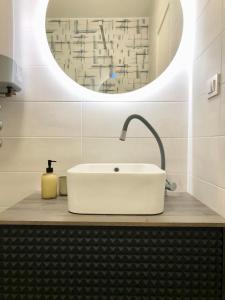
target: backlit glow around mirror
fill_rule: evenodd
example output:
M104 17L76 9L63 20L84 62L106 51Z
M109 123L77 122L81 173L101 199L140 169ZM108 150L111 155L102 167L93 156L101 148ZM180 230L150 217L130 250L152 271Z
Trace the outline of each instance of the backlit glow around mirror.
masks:
M46 36L45 21L49 0L35 1L35 9L31 8L34 13L30 14L30 2L23 3L25 5L20 5L15 2L17 13L15 11L15 16L18 20L17 25L16 40L20 41L21 45L24 45L19 52L18 46L14 48L14 56L19 60L21 59L23 65L27 65L35 57L39 64L49 66L45 69L48 71L48 77L51 81L50 89L56 89L58 94L58 99L69 99L69 101L88 101L115 102L127 101L131 102L144 101L163 101L167 99L179 98L180 90L185 91L186 87L185 82L188 82L191 75L193 39L196 25L194 12L196 4L196 0L181 0L183 15L183 30L182 39L178 50L173 60L166 70L155 80L142 88L128 93L118 94L109 94L99 93L83 87L75 82L68 76L63 71L55 60L50 50ZM32 43L31 45L29 35L26 33L32 31ZM31 51L27 51L27 45L28 41Z
M136 90L147 85L163 73L175 56L180 43L183 27L182 10L179 0L138 0L129 0L129 4L125 1L113 2L98 0L73 1L69 0L63 1L63 7L61 0L50 0L47 12L46 27L49 45L52 53L62 70L72 79L79 84L94 91L106 93L123 93Z

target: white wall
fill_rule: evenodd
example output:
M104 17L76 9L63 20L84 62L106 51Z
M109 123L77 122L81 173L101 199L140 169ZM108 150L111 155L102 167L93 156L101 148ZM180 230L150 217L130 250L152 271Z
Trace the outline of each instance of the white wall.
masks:
M8 0L1 0L0 3L0 29L1 27L0 34L0 55L13 56L13 14L12 1ZM1 187L1 191L0 194L3 195L3 187L4 183L2 182L0 183ZM4 208L3 206L2 208L3 200L2 202L0 198L0 213ZM1 107L0 109L0 119L1 117ZM1 97L0 99L0 106L1 104Z
M196 40L193 82L193 130L192 134L193 138L193 146L192 185L190 191L199 199L224 216L225 216L225 20L225 0L203 0L197 1ZM208 100L207 95L206 83L209 78L216 73L222 73L221 84L221 93L218 97Z
M153 80L159 76L167 67L173 59L179 47L182 35L183 27L183 18L181 5L179 0L154 0L152 3L152 12L150 36L151 57L150 60L151 80Z
M136 93L121 95L116 98L112 96L87 91L73 83L62 73L50 55L44 35L44 9L47 0L15 0L14 4L16 28L15 38L17 47L16 56L18 61L23 65L24 83L23 91L13 98L1 101L2 108L0 118L4 123L4 127L0 135L3 137L3 145L0 149L0 207L7 207L15 203L25 196L39 189L41 173L45 170L47 159L56 159L58 162L55 170L59 174L64 174L67 168L82 162L154 162L159 164L159 153L156 144L145 127L137 121L133 121L129 130L129 139L123 143L118 140L122 125L126 117L132 113L139 113L148 119L158 131L164 142L166 152L168 177L178 183L178 191L186 191L187 153L187 124L188 102L188 83L187 62L182 57L178 67L169 69L167 76L158 83L151 83L151 89L147 87ZM0 8L4 3L0 0Z
M10 0L1 0L0 3L0 49L0 53L1 55L12 56L13 54L13 49L12 45L13 37L13 29L12 31L13 25L13 14L12 1Z

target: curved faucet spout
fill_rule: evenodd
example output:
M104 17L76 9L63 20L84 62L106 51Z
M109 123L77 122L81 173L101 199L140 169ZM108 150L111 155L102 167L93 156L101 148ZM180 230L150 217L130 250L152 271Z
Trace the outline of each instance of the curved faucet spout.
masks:
M140 120L144 125L148 128L155 138L158 144L160 152L161 158L161 169L166 170L165 153L163 145L163 144L158 134L151 124L144 118L141 116L137 114L132 114L134 115L130 115L126 120L123 126L120 138L121 141L125 141L128 127L131 120L136 119ZM167 178L166 183L166 190L175 191L177 186L176 183L170 182Z
M125 141L126 139L127 130L130 122L134 119L138 119L139 120L148 128L155 138L158 144L160 152L161 158L161 169L165 170L166 168L165 157L165 153L163 144L158 134L151 124L144 118L141 116L137 114L132 114L134 115L130 115L126 120L123 126L120 138L121 141Z

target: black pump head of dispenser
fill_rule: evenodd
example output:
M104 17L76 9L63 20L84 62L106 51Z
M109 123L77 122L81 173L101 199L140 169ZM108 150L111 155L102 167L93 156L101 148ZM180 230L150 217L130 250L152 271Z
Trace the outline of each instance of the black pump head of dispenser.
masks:
M48 168L46 168L46 173L53 173L54 169L53 171L52 164L52 163L57 161L54 160L48 160Z

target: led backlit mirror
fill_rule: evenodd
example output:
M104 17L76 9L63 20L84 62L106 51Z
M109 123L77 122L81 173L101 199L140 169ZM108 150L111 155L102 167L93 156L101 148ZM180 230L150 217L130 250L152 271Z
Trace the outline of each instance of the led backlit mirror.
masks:
M56 61L66 74L79 84L89 89L104 93L126 93L141 88L157 78L170 64L176 53L181 40L183 25L183 17L181 5L179 0L56 0L50 0L46 17L46 31L50 49Z

